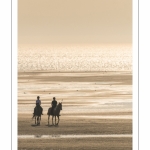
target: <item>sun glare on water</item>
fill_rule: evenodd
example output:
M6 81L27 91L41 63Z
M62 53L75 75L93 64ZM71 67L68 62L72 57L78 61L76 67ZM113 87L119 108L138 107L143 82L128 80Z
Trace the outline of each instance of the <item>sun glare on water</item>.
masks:
M20 46L18 52L18 71L30 71L28 70L37 71L47 71L45 70L52 71L131 71L132 69L132 49L131 45L127 45L123 44L125 45L91 45L87 46L83 45L75 46L72 45L68 46L67 45L63 46L39 46L40 47L34 46Z

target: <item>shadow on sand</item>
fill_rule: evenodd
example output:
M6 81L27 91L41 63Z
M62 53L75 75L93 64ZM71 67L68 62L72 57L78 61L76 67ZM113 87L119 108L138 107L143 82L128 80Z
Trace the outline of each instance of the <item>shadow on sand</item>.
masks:
M49 124L45 125L45 126L50 127L58 127L58 125L47 125Z
M30 126L35 127L39 126L40 125L33 124Z
M58 125L50 125L46 124L45 126L50 127L58 127ZM32 127L36 127L41 125L31 124Z

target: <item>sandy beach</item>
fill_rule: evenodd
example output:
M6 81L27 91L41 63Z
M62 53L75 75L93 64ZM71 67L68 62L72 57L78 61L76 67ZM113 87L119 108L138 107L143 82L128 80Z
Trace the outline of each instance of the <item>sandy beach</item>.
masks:
M45 71L37 72L31 71L33 72L19 72L18 75L18 149L39 149L60 150L75 149L79 150L86 149L92 149L103 150L101 149L121 150L125 149L128 150L132 149L132 76L131 72L118 72L114 71L108 72L109 71L99 72L51 72ZM57 102L62 102L62 109L60 118L60 122L58 126L48 126L47 110L51 105L52 97L56 97ZM39 95L42 103L43 113L40 126L36 126L31 118L32 118L33 109L35 106L35 99ZM48 136L54 138L42 138L42 136ZM28 137L28 135L36 137L32 138ZM50 117L50 124L52 123ZM67 138L68 135L71 138Z

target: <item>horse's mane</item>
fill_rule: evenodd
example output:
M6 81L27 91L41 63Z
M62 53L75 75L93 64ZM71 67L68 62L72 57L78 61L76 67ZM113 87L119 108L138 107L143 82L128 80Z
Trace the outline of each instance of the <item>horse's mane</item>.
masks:
M59 102L56 107L56 110L60 105L61 103Z

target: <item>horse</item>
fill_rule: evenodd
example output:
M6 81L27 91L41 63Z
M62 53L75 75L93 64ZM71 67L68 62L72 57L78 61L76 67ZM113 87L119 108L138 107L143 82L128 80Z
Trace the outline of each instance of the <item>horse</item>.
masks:
M37 105L34 109L34 113L32 119L35 118L35 123L36 125L40 125L41 116L42 112L40 106Z
M50 115L52 115L52 125L54 125L53 123L53 119L55 116L55 125L57 125L60 123L59 122L60 118L59 120L60 112L61 109L62 111L62 103L63 102L59 103L53 111L53 116L51 112L52 107L49 108L47 113L48 117L48 126L49 124ZM56 123L56 115L58 119L58 120L57 124Z

